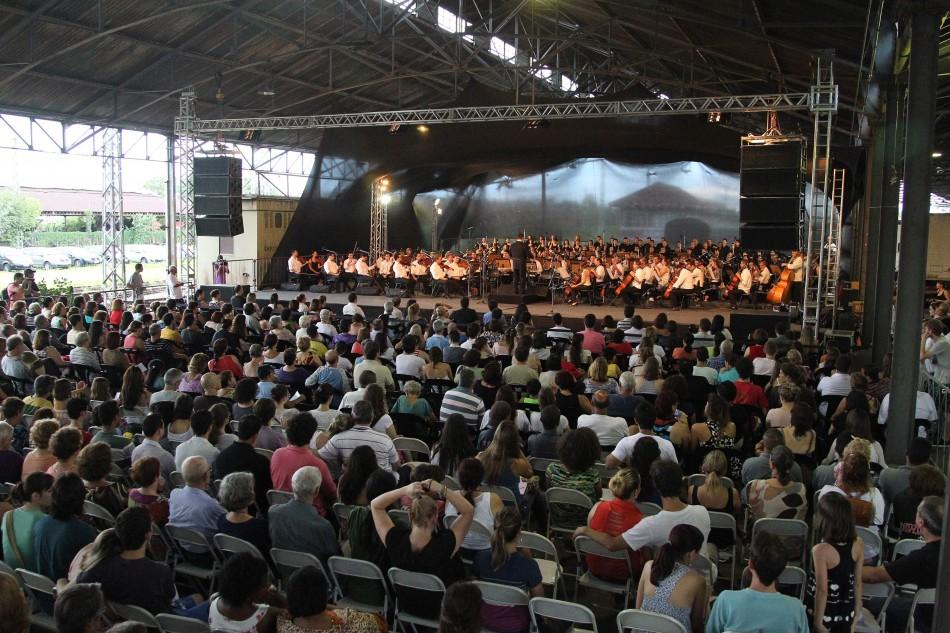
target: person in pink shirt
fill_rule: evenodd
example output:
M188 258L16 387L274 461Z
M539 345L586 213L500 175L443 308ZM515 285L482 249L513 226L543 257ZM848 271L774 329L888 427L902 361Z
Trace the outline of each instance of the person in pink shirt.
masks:
M9 298L9 303L11 306L13 302L25 300L25 295L22 284L24 277L23 273L17 272L19 273L15 273L13 281L7 285L7 291Z
M301 413L291 418L287 425L286 433L288 445L275 451L270 461L270 470L274 489L288 491L292 491L292 479L295 472L305 466L314 466L321 472L322 481L319 493L314 496L313 505L321 516L327 516L328 510L337 497L337 489L327 464L309 449L309 443L317 429L317 421L308 413Z
M602 354L605 346L605 339L603 334L595 330L596 318L593 314L587 314L584 318L584 322L585 328L582 333L583 339L582 349L589 351L593 355L598 355Z

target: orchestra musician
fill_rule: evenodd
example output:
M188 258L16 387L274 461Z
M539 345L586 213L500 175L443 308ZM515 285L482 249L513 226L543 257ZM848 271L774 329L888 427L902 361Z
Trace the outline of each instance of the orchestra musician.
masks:
M766 295L771 285L772 277L772 273L764 259L760 259L758 263L758 269L754 276L754 280L756 288L756 293L760 292Z
M801 304L804 297L804 285L803 281L804 271L804 253L797 249L792 251L790 261L784 265L793 271L793 282L791 288L791 300L795 303Z
M755 296L752 291L753 277L749 267L749 260L743 259L740 264L739 281L736 288L730 296L731 307L735 309L743 297L747 299L754 305L756 305Z
M403 297L413 297L415 292L415 286L416 282L412 275L411 268L412 263L407 260L408 256L402 256L394 261L392 270L395 281L402 284L405 288Z
M376 272L375 266L370 266L368 262L368 254L362 253L357 260L355 268L356 268L357 282L362 282L376 287L377 291L377 296L385 294L385 287Z
M344 285L343 281L341 278L341 270L339 265L336 261L336 254L331 252L324 263L324 269L326 281L331 287L334 292L340 292Z
M687 259L680 269L676 279L673 283L673 289L671 294L674 310L679 310L688 306L688 296L693 294L695 288L691 262Z
M357 261L352 252L349 252L342 264L342 270L340 274L340 280L346 287L348 291L352 291L357 286L357 274L356 265Z
M429 267L429 271L432 281L432 295L434 296L437 290L441 289L446 297L451 297L457 290L456 282L448 275L445 266L445 260L440 256L436 256L434 261Z
M316 250L312 251L311 255L302 270L303 282L306 286L318 284L324 275L323 263Z

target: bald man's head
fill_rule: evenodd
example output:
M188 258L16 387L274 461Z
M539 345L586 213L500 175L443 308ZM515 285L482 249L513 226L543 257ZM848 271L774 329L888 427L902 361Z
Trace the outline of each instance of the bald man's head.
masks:
M198 456L193 456L184 460L182 467L182 475L186 485L193 487L201 487L207 484L210 468L208 463L204 457Z

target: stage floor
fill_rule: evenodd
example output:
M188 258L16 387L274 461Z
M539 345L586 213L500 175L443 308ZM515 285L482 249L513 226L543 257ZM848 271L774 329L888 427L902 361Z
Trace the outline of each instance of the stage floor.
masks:
M757 309L745 307L732 311L726 303L715 301L700 306L678 311L668 307L651 304L636 308L636 313L642 316L644 320L650 322L661 312L665 312L671 320L684 324L698 323L701 318L711 318L717 314L723 314L728 325L730 314L766 315L781 314L772 311L772 305L763 304ZM623 318L624 304L618 299L615 305L589 305L584 303L574 306L561 302L556 303L552 308L550 301L530 303L528 308L533 317L548 317L554 312L558 312L567 320L582 320L586 314L593 313L599 320L609 314L618 321ZM448 299L441 297L433 298L426 295L417 294L415 299L424 310L432 310L437 302L448 305L454 309L459 306L459 297ZM358 304L367 307L382 308L387 300L387 296L378 296L371 294L359 294ZM308 300L316 296L325 295L331 305L341 305L347 303L347 293L320 293L304 292ZM469 306L479 312L488 311L485 300L472 298ZM288 300L297 296L300 292L285 290L279 290L278 295L281 300ZM499 306L507 316L513 314L516 306L514 303L500 303ZM259 299L266 299L271 293L267 290L262 290L257 293ZM403 308L407 300L403 298L402 302Z

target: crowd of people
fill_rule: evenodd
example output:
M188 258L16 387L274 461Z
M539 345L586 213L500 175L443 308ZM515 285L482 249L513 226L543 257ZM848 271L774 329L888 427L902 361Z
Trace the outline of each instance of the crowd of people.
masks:
M0 404L0 482L8 482L2 517L1 630L27 631L30 612L52 614L60 631L100 631L121 619L112 604L202 620L213 630L240 633L387 630L393 604L382 599L394 590L400 611L440 623L440 631L528 631L529 608L483 604L473 579L523 588L529 598L571 595L563 578L553 584L522 540L531 532L552 535L567 573L569 552L586 539L626 557L584 556L575 571L631 589L617 604L670 616L688 631L848 631L884 620L888 631L904 631L915 588L934 588L943 526L945 475L930 463L932 446L925 436L939 420L936 411L925 411L903 465L884 463L890 373L784 322L736 340L721 316L685 325L660 314L649 324L628 304L622 320L588 314L577 332L555 313L551 327L539 328L525 305L508 315L495 305L480 314L465 299L424 314L418 303L389 302L380 316L368 317L355 294L337 311L320 297L262 300L240 289L226 302L217 291L185 301L104 305L101 297L50 298L0 305L3 392ZM344 582L332 571L339 555L375 565L384 579L393 570L430 574L446 587L440 593L364 578ZM37 573L58 584L55 600L27 599L9 570ZM320 563L287 574L276 562L275 550L308 553ZM772 532L761 519L803 520L810 524L810 539ZM882 618L880 602L862 599L865 585L899 585ZM801 598L780 578L789 564L808 570ZM929 608L923 604L916 615L917 630L929 630ZM343 596L374 611L335 607L332 601ZM215 542L219 534L240 540L243 552ZM927 337L944 334L939 318L926 323ZM210 570L195 579L175 562ZM939 345L926 357L943 367ZM734 517L736 530L722 528L722 515Z

